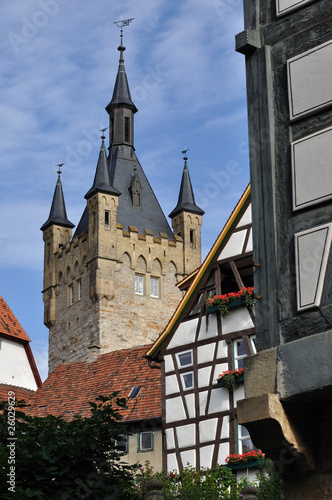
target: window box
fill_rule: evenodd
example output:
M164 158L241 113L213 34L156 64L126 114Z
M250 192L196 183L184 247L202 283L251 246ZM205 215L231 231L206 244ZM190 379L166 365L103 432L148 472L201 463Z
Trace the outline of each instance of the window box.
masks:
M238 369L232 370L226 370L221 374L220 374L216 380L219 387L224 387L230 390L235 390L237 387L238 383L242 383L244 375L244 371L243 367Z
M222 378L217 380L217 386L220 387L226 387L226 385L224 383ZM236 384L244 383L244 375L240 376L240 377L236 379Z
M241 470L249 468L260 467L262 466L262 460L252 460L254 461L250 461L237 464L227 464L227 467L231 469L232 470Z
M219 310L222 317L227 317L230 313L230 309L242 306L244 307L253 308L254 306L254 287L243 287L240 291L236 293L232 292L227 294L219 295L221 296L216 295L213 297L209 297L206 302L206 309L207 313L216 312L214 311Z

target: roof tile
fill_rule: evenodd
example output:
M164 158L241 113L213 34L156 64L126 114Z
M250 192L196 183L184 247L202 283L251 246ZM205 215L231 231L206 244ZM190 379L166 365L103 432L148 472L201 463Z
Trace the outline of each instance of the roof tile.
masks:
M0 294L0 335L2 334L10 337L24 341L30 342L30 339L25 331L6 302Z
M101 355L93 362L84 361L67 364L60 364L49 376L41 387L34 395L27 413L38 416L44 416L48 414L70 416L66 417L71 419L75 413L85 417L90 415L90 407L88 403L93 401L100 395L108 395L115 391L119 391L119 397L127 398L133 386L142 386L137 398L127 399L128 408L120 411L124 420L129 421L145 420L155 418L161 418L162 411L161 402L161 370L151 370L143 356L151 345L146 345L138 347L116 351Z

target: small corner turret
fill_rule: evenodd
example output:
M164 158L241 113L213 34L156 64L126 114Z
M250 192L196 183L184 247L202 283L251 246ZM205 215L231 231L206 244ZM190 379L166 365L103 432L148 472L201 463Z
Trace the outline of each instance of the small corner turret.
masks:
M43 231L44 249L44 270L43 289L44 311L44 324L48 327L54 325L56 316L55 303L55 288L56 284L55 267L55 254L59 248L67 244L70 240L72 236L72 230L75 225L68 220L66 210L61 180L61 168L64 164L58 164L58 176L49 216L47 220L40 229Z
M185 274L189 274L201 264L201 232L202 218L204 211L196 205L195 199L187 163L188 157L186 156L188 148L181 152L184 156L184 166L177 205L169 215L172 220L172 226L175 236L179 236L183 239L184 245L184 254L183 252Z

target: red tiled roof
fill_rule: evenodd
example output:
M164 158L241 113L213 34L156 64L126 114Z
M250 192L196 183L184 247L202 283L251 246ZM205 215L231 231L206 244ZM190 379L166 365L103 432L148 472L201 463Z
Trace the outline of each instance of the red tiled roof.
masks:
M119 397L127 397L134 386L141 386L141 390L136 398L126 400L128 408L120 411L124 420L130 421L143 420L153 418L161 418L162 411L161 402L161 371L149 368L146 360L143 356L151 344L139 347L117 351L101 355L93 362L77 362L66 364L60 364L50 375L34 395L27 413L39 416L45 416L49 414L58 415L62 414L70 419L75 413L84 416L90 416L90 408L88 403L94 401L98 395L108 395L115 391L120 391Z
M4 384L0 384L0 401L3 401L8 399L8 392L12 391L11 392L11 396L13 396L12 392L13 393L15 394L15 398L16 402L20 400L25 400L23 401L29 402L35 391L28 389L11 385Z
M0 335L3 334L10 337L24 341L30 342L30 339L21 325L6 302L0 294Z

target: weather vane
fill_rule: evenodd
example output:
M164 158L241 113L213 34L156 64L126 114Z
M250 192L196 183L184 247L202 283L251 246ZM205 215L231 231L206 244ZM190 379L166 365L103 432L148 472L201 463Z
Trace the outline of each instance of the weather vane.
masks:
M103 133L102 134L101 138L104 139L105 138L104 133L107 129L107 127L99 130L99 131Z
M185 144L185 150L181 151L181 153L185 155L184 158L185 159L187 159L186 153L190 150L189 148L187 149Z
M134 19L135 18L131 18L124 20L122 19L122 15L121 17L121 19L122 20L113 22L115 24L122 29L120 31L121 42L121 46L122 46L123 38L123 28L124 26L128 26Z
M55 165L60 169L56 172L60 175L62 172L61 171L61 167L65 164L63 163L59 163Z

